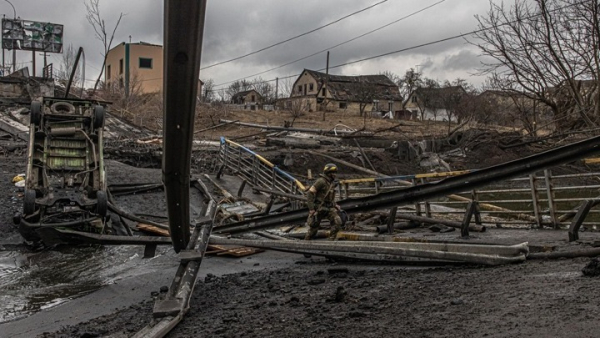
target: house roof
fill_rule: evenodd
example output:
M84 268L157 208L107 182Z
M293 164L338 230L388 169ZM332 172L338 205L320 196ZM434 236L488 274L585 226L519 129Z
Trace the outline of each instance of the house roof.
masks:
M373 99L401 101L402 98L399 92L398 86L385 75L367 75L353 76L331 75L311 70L305 69L302 74L307 73L316 79L321 87L327 79L327 87L329 92L333 99L343 101L361 101L360 97L365 94L361 94L364 90L365 86L369 86L373 91L372 95Z
M254 92L260 97L261 97L260 92L259 94L256 90L252 89L253 90L242 91L237 93L233 95L232 99L236 99L241 97L245 97L247 95L252 92Z
M462 86L450 86L452 87L434 88L425 88L421 87L414 90L412 95L416 95L424 104L426 107L430 108L441 109L446 108L444 103L447 98L454 95L459 96L466 94L466 92Z

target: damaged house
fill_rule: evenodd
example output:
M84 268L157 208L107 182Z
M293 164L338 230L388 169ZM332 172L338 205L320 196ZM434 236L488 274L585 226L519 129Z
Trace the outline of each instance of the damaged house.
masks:
M262 95L255 90L253 89L251 90L243 91L239 92L232 96L231 101L233 104L254 105L261 104L262 102Z
M371 75L349 76L333 75L305 69L295 82L289 98L284 100L284 107L288 109L293 105L300 105L305 111L348 111L356 113L371 112L394 112L402 109L402 98L397 85L384 75Z

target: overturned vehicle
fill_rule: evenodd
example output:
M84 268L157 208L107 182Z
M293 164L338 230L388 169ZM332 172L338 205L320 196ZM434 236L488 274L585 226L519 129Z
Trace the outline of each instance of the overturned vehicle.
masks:
M73 99L44 98L40 101L32 102L30 112L30 129L23 211L21 217L16 220L19 224L19 231L26 240L36 242L42 239L44 230L48 228L67 228L72 230L102 234L106 233L108 199L103 157L103 130L105 115L105 103L94 101Z

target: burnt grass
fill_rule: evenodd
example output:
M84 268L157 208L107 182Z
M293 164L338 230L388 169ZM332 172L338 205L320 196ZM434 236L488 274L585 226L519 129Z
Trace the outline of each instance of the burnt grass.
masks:
M295 268L264 272L243 273L216 277L210 275L196 284L189 312L181 323L167 337L455 337L597 337L596 317L600 295L596 292L598 279L583 276L581 269L589 259L575 259L555 261L529 261L525 263L491 268L459 266L450 267L424 268L347 265L300 260ZM130 336L148 324L151 317L153 302L147 301L76 326L65 327L54 333L45 333L42 337L71 337Z

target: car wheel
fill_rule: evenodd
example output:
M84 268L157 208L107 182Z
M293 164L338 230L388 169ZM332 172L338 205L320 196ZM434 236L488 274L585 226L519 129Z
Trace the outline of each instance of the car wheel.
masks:
M34 213L35 211L35 206L36 194L35 190L26 190L24 196L24 205L23 209L24 215L30 215Z
M94 129L99 129L103 127L104 126L105 114L105 110L103 106L98 105L94 107L93 125Z
M41 103L37 101L35 101L31 103L30 114L30 123L35 125L39 125L41 121Z
M108 204L107 195L105 191L98 191L96 196L97 200L96 213L104 218L107 214Z

